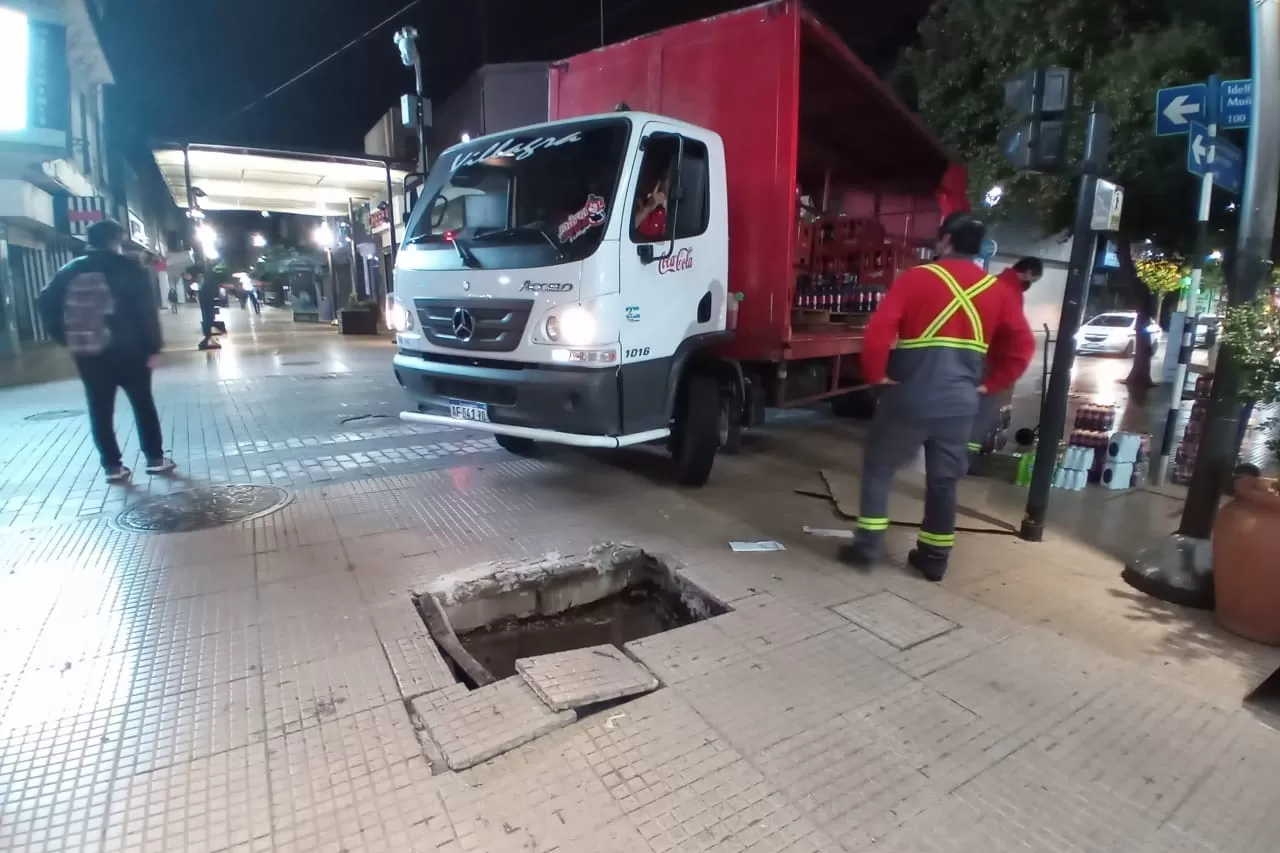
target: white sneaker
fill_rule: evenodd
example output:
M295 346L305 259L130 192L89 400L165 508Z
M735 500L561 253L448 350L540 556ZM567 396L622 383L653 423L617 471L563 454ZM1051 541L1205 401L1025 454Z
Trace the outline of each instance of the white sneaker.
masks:
M145 470L147 474L154 475L167 473L176 469L176 462L170 458L166 457L159 457L161 458L148 460Z
M105 470L105 478L108 483L120 483L129 480L132 475L132 471L128 468L122 465L118 465Z

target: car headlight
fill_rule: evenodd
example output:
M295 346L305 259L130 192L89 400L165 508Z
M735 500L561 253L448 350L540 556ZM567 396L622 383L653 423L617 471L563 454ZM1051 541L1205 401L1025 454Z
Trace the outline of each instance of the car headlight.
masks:
M573 305L558 314L548 317L545 326L546 337L551 341L558 343L562 342L570 346L585 346L594 342L597 334L597 323L593 313L580 305Z
M388 328L398 333L407 332L414 330L414 320L412 312L395 296L390 296L385 317Z

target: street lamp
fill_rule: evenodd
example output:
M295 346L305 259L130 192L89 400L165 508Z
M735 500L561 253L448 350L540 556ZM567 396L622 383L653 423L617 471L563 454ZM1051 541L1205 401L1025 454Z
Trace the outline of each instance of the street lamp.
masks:
M312 233L312 239L316 246L323 249L330 249L334 246L335 238L334 231L326 220L316 227Z
M256 233L251 236L251 243L254 248L265 248L267 245L267 241L264 235Z
M399 51L402 64L406 67L413 67L415 74L415 88L417 99L416 119L419 141L420 170L425 174L427 167L426 124L426 103L424 97L424 87L422 63L417 44L419 33L413 26L405 26L396 32L393 39Z

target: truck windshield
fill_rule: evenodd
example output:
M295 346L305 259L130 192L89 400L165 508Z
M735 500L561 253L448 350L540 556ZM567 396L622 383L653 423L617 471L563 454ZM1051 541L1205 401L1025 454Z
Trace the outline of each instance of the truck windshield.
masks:
M430 267L437 269L532 267L585 259L600 245L613 205L629 128L627 119L606 119L516 132L455 147L442 154L432 170L406 230L404 245L431 250Z

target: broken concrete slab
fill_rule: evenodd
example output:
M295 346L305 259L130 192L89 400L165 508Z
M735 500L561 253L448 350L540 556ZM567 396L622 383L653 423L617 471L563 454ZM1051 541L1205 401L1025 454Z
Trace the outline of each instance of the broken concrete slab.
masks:
M557 712L550 709L520 677L511 677L471 691L459 686L430 693L412 701L412 707L432 740L440 749L450 770L464 770L518 747L554 730L576 721L576 715L571 711Z
M660 686L659 680L644 667L613 646L601 645L517 660L516 667L521 677L550 708L557 711L570 710L651 692Z

